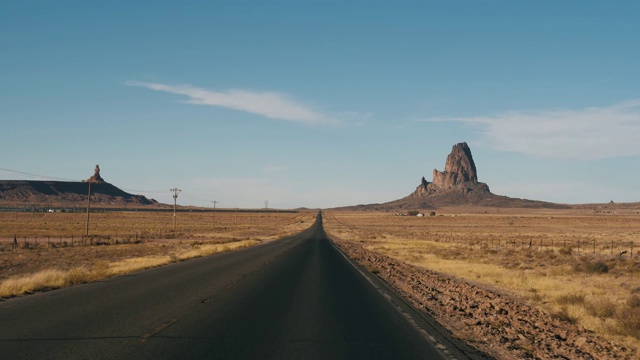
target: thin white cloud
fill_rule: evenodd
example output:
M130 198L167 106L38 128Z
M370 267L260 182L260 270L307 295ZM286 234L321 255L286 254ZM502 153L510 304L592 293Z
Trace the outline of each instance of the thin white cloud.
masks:
M640 131L640 100L634 100L607 107L595 107L578 110L551 110L531 112L508 112L492 116L432 119L428 121L452 121L477 124L483 128L482 132L485 141L497 150L519 152L542 157L561 159L584 159L588 160L640 155L640 142L638 138Z
M255 92L235 89L224 91L213 91L188 85L169 85L165 84L135 81L125 81L126 85L140 87L184 96L188 97L184 102L191 104L221 107L260 115L268 118L288 121L309 124L319 124L336 123L333 119L323 113L316 111L284 94L273 92Z

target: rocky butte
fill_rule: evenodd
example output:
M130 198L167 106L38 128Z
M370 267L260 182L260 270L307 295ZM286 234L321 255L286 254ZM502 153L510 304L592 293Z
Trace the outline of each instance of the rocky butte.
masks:
M421 183L416 190L411 196L422 197L448 191L455 190L464 194L474 192L478 192L486 194L491 194L487 184L478 182L477 172L471 151L466 142L455 144L447 158L444 171L433 170L433 179L430 183L423 177Z
M490 190L488 185L478 181L477 169L470 149L466 141L454 145L446 160L444 171L434 169L432 181L428 181L423 177L415 191L405 198L381 204L361 205L342 208L354 210L386 210L409 209L432 209L440 207L465 205L495 207L534 208L569 208L569 206L560 204L507 197L493 194Z

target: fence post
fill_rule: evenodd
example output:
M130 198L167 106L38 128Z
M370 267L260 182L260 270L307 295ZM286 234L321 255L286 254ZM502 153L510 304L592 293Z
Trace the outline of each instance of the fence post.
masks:
M577 252L579 256L580 253L580 241L578 238L577 245Z
M593 254L595 254L596 248L596 242L594 238L593 243Z

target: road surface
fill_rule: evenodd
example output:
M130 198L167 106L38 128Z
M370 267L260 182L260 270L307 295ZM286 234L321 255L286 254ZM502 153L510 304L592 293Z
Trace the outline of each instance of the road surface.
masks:
M432 321L409 306L379 279L345 257L326 237L320 213L315 223L307 230L296 236L232 252L196 259L89 284L16 298L0 302L0 358L5 359L453 359L482 358L472 349L451 339Z

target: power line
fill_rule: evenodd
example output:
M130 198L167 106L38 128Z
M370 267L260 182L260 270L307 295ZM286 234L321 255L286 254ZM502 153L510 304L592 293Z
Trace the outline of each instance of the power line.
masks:
M77 179L73 179L56 177L45 175L43 175L5 168L0 168L0 172L9 175L17 175L40 179L40 180L63 181L76 182L80 181ZM149 193L158 194L165 193L164 191L154 190L139 190L123 188L120 187L120 189L127 192L136 193Z
M61 178L43 175L31 173L15 170L3 168L0 168L0 172L11 175L19 175L46 180L59 181L78 181L77 179L73 179Z

